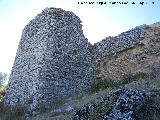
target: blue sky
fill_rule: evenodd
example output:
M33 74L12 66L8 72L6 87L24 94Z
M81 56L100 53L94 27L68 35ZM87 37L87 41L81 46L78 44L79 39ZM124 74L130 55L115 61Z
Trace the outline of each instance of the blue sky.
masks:
M151 24L160 21L160 0L105 0L108 4L104 5L92 4L94 5L89 5L85 4L79 6L77 2L84 2L88 0L0 0L0 71L10 73L13 64L20 39L22 31L25 25L46 7L53 7L62 8L65 10L73 11L77 15L79 16L82 21L84 34L92 44L101 40L108 36L113 36L117 35L134 27L143 24ZM119 2L123 2L127 1L130 2L126 5L115 4L115 5L109 4L109 2L115 2L113 1ZM142 6L139 2L146 2L148 3ZM101 0L89 0L96 2ZM131 4L131 2L135 2L135 5ZM153 1L156 4L152 4Z

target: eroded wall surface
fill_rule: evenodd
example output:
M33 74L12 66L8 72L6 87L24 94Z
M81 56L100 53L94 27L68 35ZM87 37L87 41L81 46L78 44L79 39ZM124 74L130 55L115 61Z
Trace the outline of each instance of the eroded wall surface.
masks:
M18 48L15 60L6 93L5 100L5 104L10 106L14 106L18 103L24 103L30 99L34 104L34 105L43 104L50 106L51 102L58 99L67 98L73 96L79 95L83 92L87 91L90 87L93 77L93 70L91 56L91 45L85 37L84 37L82 29L81 21L74 13L60 9L54 8L46 8L32 20L29 23L24 29L22 35Z

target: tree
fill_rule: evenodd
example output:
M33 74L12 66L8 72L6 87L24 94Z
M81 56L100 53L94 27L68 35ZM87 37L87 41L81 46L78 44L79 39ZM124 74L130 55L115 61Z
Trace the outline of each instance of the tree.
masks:
M0 72L0 84L1 86L6 79L7 81L7 75L8 77L7 73Z
M2 84L3 80L3 75L1 71L0 73L0 86Z

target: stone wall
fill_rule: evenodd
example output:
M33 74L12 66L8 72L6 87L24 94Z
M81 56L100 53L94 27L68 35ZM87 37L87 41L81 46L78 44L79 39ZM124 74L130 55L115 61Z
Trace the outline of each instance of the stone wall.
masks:
M32 20L29 23L24 29L21 38L18 48L15 60L10 77L5 98L5 104L9 106L13 106L19 103L24 103L31 99L33 107L39 106L40 105L51 106L53 100L58 100L63 98L67 98L73 96L79 95L83 92L88 91L92 82L92 78L93 74L91 56L91 45L84 36L82 29L81 20L75 15L71 12L60 9L52 8L47 8L44 10Z
M79 95L84 92L88 92L95 81L96 80L112 80L114 81L121 80L125 77L133 76L138 73L143 72L143 73L152 74L154 70L159 69L160 65L160 32L160 25L151 26L145 25L139 26L122 33L120 35L113 37L108 37L92 46L83 35L81 21L74 13L55 8L46 8L32 20L29 23L24 29L21 38L18 48L15 60L10 77L10 78L5 97L5 105L10 106L14 106L20 103L20 104L27 103L27 100L31 102L30 108L34 109L40 106L43 107L51 107L53 101L67 98Z
M150 79L153 79L154 74L160 67L160 24L153 25L136 27L130 31L125 32L114 38L119 38L113 40L113 45L111 43L109 38L96 44L96 49L99 56L102 56L97 61L95 65L95 78L96 80L115 81L120 81L125 79L132 78L138 76L143 76L150 77ZM129 35L130 36L135 39L130 39ZM114 41L117 41L117 45ZM116 51L116 54L114 54L114 51ZM118 50L119 46L121 48Z
M114 55L119 52L125 50L125 49L133 47L133 46L141 41L144 37L144 30L149 26L144 24L145 25L138 26L127 31L122 33L117 36L111 37L111 36L106 38L99 42L94 44L93 46L94 48L93 47L94 52L94 56L96 60L99 60L108 55Z

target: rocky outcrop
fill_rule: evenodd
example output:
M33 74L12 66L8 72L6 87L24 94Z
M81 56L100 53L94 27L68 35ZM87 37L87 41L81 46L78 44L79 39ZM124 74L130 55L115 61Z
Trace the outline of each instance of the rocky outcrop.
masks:
M157 92L149 92L144 90L140 90L131 88L119 89L117 90L113 93L116 97L116 99L112 104L106 113L103 120L116 120L121 119L125 120L150 119L148 118L153 116L149 116L149 112L152 112L160 110L160 106L157 104L159 104L158 99L160 98L160 94ZM146 116L143 116L143 114L146 114ZM148 117L147 115L146 113L148 113ZM142 112L144 113L141 113Z
M89 119L89 115L88 117L90 111L94 109L99 105L97 104L88 103L88 104L83 105L79 110L75 111L74 115L73 116L73 120L78 120L85 119Z
M130 88L121 88L116 90L115 90L112 92L105 98L100 102L98 103L89 103L84 105L76 111L74 112L73 116L73 120L86 120L90 119L99 120L147 120L151 120L153 119L153 115L157 112L160 111L160 104L159 106L160 100L159 102L160 97L160 93L157 91L149 91L140 89ZM103 103L104 106L106 106L106 112L104 108L101 108ZM101 114L97 114L96 111L98 112L100 111L103 113Z
M15 60L10 77L9 83L7 89L5 97L5 104L8 106L13 106L17 104L22 104L28 101L32 102L31 108L36 108L39 106L51 107L53 101L79 95L83 92L88 91L93 79L93 75L91 53L91 45L84 36L82 29L81 20L75 15L71 12L60 9L54 8L46 8L32 20L29 23L24 29L21 38L18 48Z
M156 23L156 24L148 26L145 26L147 25L137 27L121 34L119 36L106 38L106 39L94 45L95 47L96 54L98 53L97 58L101 58L96 60L95 75L95 79L98 80L119 81L142 74L152 78L155 76L153 76L155 69L160 69L160 23ZM109 41L113 41L113 43L111 42Z

